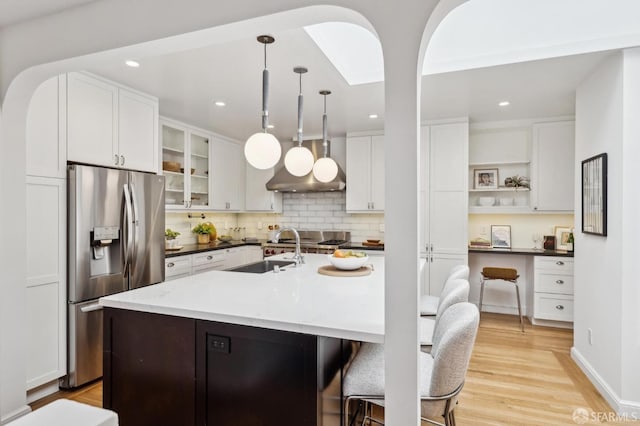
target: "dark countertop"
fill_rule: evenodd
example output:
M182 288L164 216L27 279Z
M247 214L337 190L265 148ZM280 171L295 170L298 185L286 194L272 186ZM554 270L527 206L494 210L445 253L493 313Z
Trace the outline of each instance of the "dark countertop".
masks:
M202 252L225 249L244 246L261 246L265 240L260 240L253 242L247 242L239 240L233 240L228 243L225 243L218 241L207 244L186 244L179 250L165 250L165 258L169 258L179 256L192 254Z
M574 256L574 253L561 250L537 250L530 248L495 249L468 248L468 253L478 253L501 254L531 255L540 256L549 256L572 257Z
M346 249L368 250L380 251L384 251L384 244L379 245L375 246L365 246L358 242L353 242L341 248Z

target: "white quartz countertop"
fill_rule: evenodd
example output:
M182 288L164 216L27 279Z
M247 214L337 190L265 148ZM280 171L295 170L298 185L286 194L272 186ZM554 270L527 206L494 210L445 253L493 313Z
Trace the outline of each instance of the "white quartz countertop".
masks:
M335 277L318 274L318 267L329 264L326 255L306 254L305 263L297 267L291 266L283 267L279 273L269 272L262 274L220 271L211 271L100 298L100 306L109 307L281 330L324 336L380 343L384 342L384 257L368 257L374 268L370 275L362 277ZM288 259L291 254L282 254L268 259Z

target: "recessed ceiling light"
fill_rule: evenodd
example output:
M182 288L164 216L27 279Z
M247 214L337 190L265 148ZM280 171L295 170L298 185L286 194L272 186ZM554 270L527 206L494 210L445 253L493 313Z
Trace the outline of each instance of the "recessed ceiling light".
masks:
M498 105L502 107L510 105L510 102L508 101L500 101Z
M128 60L124 62L127 66L136 68L140 66L140 64L136 61L132 60Z
M378 118L378 115L377 114L371 114L368 116L370 119L374 119Z
M273 124L269 124L268 123L267 128L272 129L275 127Z
M217 101L216 100L215 105L221 107L226 106L226 103L223 101Z

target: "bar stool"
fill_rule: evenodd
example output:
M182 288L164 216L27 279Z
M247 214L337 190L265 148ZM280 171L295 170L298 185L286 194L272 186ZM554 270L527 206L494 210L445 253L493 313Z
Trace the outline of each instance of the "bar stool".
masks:
M479 311L482 312L482 304L485 282L489 280L501 280L513 283L515 286L518 310L522 332L524 332L524 323L521 308L519 289L517 281L519 276L517 270L512 268L488 267L484 267L481 273L481 284L479 304Z

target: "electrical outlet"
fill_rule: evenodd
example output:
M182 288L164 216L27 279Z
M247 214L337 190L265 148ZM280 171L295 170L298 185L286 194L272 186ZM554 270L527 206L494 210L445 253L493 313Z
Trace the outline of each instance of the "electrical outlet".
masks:
M257 227L258 230L262 230L263 226L263 224L260 220L260 222L258 222Z
M588 343L591 345L593 345L593 333L591 328L589 328L587 329L588 337Z
M486 226L482 226L481 229L481 235L487 235L487 228Z
M383 223L379 225L379 232L380 232L384 233L385 231L385 227L384 223Z

